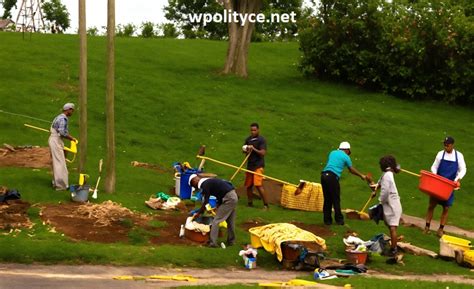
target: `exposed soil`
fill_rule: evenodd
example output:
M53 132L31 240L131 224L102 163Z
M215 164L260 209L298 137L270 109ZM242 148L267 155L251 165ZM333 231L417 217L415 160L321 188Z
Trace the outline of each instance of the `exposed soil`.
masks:
M264 179L263 182L264 191L265 191L269 204L274 204L279 205L281 202L281 193L283 185L282 184L272 180ZM246 199L247 197L246 189L243 185L235 189L238 195L238 196ZM254 188L253 192L254 194L254 198L256 199L260 199L260 198L256 189Z
M6 149L0 149L0 167L14 167L37 168L51 168L51 159L50 152L48 147L14 147L15 151L11 151Z
M180 225L185 223L187 212L173 212L163 211L153 216L137 213L129 213L125 210L120 217L118 214L110 215L106 215L99 219L98 216L81 213L81 206L90 206L93 204L65 203L66 204L43 205L41 215L42 220L54 227L56 231L63 233L71 239L98 242L102 243L129 242L129 232L138 227L153 236L148 241L153 244L182 244L186 245L197 244L184 238L179 238L179 233ZM166 225L155 227L150 224L154 220L164 222ZM109 222L104 223L102 219L107 219Z
M10 200L0 204L0 229L6 229L31 228L32 224L29 218L28 219L27 211L30 206L30 203L20 200Z

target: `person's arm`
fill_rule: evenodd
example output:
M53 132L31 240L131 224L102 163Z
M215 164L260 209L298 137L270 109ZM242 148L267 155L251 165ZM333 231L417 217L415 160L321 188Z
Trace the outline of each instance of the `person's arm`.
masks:
M458 155L458 171L456 177L454 181L458 183L458 186L460 186L460 181L465 175L467 171L467 167L463 156L461 153L457 152L456 152Z
M58 120L58 132L61 136L62 137L68 139L72 141L76 141L76 139L70 135L68 129L67 120L66 118L62 118Z
M442 156L442 153L438 153L436 156L434 161L431 167L431 171L433 174L437 174L437 173Z
M204 199L202 203L202 205L198 211L194 214L194 218L198 217L199 216L203 213L205 212L205 208L208 203L209 203L210 193L208 190L204 189L203 188L202 194L204 195Z
M355 168L352 166L347 168L349 169L347 170L349 170L351 174L358 176L363 180L367 180L367 179L366 175L365 175L361 173Z
M257 149L252 145L250 145L251 150L254 151L261 156L264 156L266 153L266 149Z

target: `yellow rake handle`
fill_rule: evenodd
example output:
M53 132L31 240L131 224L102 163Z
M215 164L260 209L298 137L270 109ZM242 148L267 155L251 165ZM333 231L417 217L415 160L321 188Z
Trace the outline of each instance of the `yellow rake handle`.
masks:
M200 159L202 159L217 163L222 165L236 169L237 169L256 175L261 176L274 181L284 184L291 185L295 187L297 187L297 185L275 178L258 173L242 168L239 169L239 167L220 161L204 156L197 155L196 157Z
M78 142L77 140L75 141L71 141L70 146L71 147L64 147L64 151L70 152L73 153L73 157L71 160L66 158L66 161L70 163L74 162L77 154L77 146ZM34 129L46 132L51 132L47 130L46 129L28 124L24 124L24 126Z
M251 153L248 153L247 155L239 167L235 172L230 179L231 182L242 168L247 161Z
M421 175L419 174L417 174L413 172L407 170L401 169L399 170L401 171L408 174L419 177L421 177Z
M364 212L371 201L375 196L375 194L371 194L369 198L362 209L361 209L360 213L363 213Z

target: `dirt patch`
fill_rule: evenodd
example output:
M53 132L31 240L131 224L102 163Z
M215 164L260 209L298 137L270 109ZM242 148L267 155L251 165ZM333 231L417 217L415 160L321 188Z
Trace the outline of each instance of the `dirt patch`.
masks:
M48 147L31 147L15 147L13 152L7 149L0 149L0 167L14 167L37 168L51 168L51 159L50 152Z
M324 238L324 237L333 236L333 232L327 228L323 226L314 225L301 223L302 222L289 222L292 224L302 229L310 232L316 235L317 236ZM244 230L248 231L249 229L254 227L267 225L269 223L259 218L255 218L257 219L252 219L248 220L241 224L241 226Z
M145 236L149 237L148 242L152 244L172 244L195 245L197 244L183 238L179 238L179 233L180 225L185 223L187 212L161 212L154 216L133 212L117 204L113 206L104 204L86 204L72 203L49 205L42 206L41 216L42 220L48 224L54 227L56 231L63 233L70 238L74 240L99 242L102 243L130 242L129 233L133 230L138 230ZM164 225L157 226L153 226L153 221L157 221Z
M20 200L10 200L0 204L0 229L4 229L8 230L10 229L27 228L31 228L32 224L27 214L27 211L30 207L30 203Z
M281 201L281 193L283 185L282 184L272 180L264 179L263 181L263 185L269 204L273 204L280 205ZM247 197L246 189L243 185L235 189L239 197L241 197L246 199ZM253 192L256 199L260 199L260 198L256 189L255 190L255 187Z

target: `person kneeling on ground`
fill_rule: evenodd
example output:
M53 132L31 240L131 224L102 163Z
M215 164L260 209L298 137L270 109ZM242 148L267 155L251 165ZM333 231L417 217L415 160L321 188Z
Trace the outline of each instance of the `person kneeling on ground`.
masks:
M216 214L211 224L210 239L208 245L210 247L218 247L217 242L219 230L219 224L225 220L227 223L227 241L226 243L229 247L235 243L235 232L234 228L236 215L235 211L238 201L237 194L232 184L228 181L216 178L202 178L194 174L189 177L189 184L196 189L201 189L204 200L201 207L195 215L194 213L194 218L196 218L205 211L206 204L209 203L210 196L216 197L217 201L217 207Z
M376 194L376 190L380 187L380 195L379 200L383 207L383 212L384 220L390 231L391 243L390 256L395 256L397 253L397 231L402 213L402 208L397 188L394 179L394 173L398 173L400 170L395 158L390 155L388 155L381 158L379 162L381 170L383 172L377 184L370 186L374 189L373 196Z

